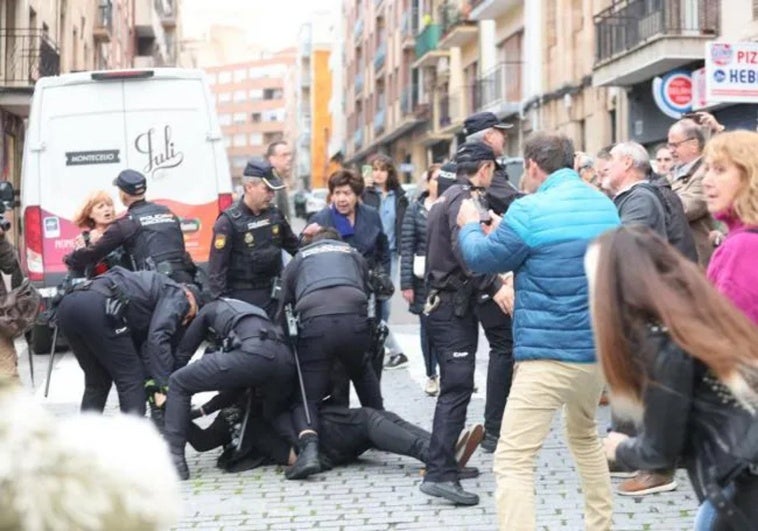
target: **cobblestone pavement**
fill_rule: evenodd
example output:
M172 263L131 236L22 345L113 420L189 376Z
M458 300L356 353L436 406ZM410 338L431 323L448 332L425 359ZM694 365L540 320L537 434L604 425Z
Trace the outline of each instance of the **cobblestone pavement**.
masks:
M464 487L481 495L480 505L468 508L456 508L442 500L430 498L419 492L420 464L412 459L373 451L366 452L358 463L314 476L303 482L286 481L280 467L267 467L239 474L225 474L215 467L218 450L199 455L189 447L187 454L192 476L182 487L184 503L183 516L176 530L198 529L211 530L227 529L272 530L328 529L335 530L427 529L495 530L494 479L491 471L492 455L476 452L470 463L483 471L478 479L464 481ZM557 419L540 455L537 468L537 518L539 530L582 529L582 498L576 473ZM680 470L678 491L638 499L615 496L614 530L690 530L697 503L685 475ZM424 370L417 344L417 326L410 324L400 324L393 327L411 362L407 368L385 372L382 382L386 408L423 427L430 429L435 400L423 394ZM57 356L49 399L42 397L47 356L35 356L37 399L57 414L72 414L76 412L82 389L82 374L71 353ZM469 409L469 423L482 422L487 356L487 341L482 337L478 354L476 380L479 391L473 396ZM29 372L25 349L21 354L21 370L27 385ZM599 412L601 430L606 430L609 414L607 407ZM116 411L115 392L109 402L108 412Z

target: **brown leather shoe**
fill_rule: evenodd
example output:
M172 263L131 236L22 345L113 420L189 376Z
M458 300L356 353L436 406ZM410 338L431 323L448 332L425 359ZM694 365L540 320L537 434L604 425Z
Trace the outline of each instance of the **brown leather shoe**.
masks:
M643 496L655 493L672 491L676 489L678 485L674 479L674 473L660 473L649 471L639 471L635 476L621 483L617 490L618 494L626 496Z

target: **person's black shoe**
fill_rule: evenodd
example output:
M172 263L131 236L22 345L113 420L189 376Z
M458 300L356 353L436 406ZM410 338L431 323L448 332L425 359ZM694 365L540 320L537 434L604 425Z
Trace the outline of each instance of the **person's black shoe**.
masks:
M487 453L493 453L497 446L498 440L498 436L495 434L490 432L486 432L482 441L480 444L481 449Z
M468 479L472 479L477 478L480 474L479 468L475 467L466 466L462 468L459 468L458 472L460 480Z
M388 370L397 369L402 368L407 366L409 362L408 358L402 353L397 353L399 354L390 355L389 360L384 364L384 368Z
M321 471L318 448L318 437L314 434L307 434L300 438L300 452L295 463L285 472L285 477L290 480L304 479L311 475Z
M190 475L187 463L185 457L184 449L171 446L170 451L171 458L178 475L181 480L189 480Z
M420 484L420 490L425 494L432 496L444 498L458 505L463 505L470 506L479 504L479 498L476 494L465 491L458 481L436 482L425 480Z

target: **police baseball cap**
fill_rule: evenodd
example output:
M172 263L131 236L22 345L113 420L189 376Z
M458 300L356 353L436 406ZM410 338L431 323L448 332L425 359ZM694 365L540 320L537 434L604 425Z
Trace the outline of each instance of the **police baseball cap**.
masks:
M504 131L511 128L514 124L507 123L497 118L495 114L491 112L481 112L469 116L464 122L463 134L467 135L471 135L480 131L491 128L496 128Z
M266 161L258 158L254 158L249 160L243 172L244 176L261 178L268 188L275 191L286 188L284 184L279 178L274 175L272 166Z
M136 170L126 169L121 172L113 182L113 185L117 187L128 195L137 196L145 194L147 185L145 176Z
M496 163L498 162L491 147L483 142L467 142L460 146L456 154L455 161L457 164L466 163L475 163L485 161L492 161Z

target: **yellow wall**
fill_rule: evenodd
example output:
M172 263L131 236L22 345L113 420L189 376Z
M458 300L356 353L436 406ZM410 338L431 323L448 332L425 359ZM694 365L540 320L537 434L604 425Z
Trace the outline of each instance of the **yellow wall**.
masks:
M312 124L311 133L311 184L312 188L326 187L329 169L328 144L331 131L331 116L329 112L329 102L331 98L332 81L329 66L329 50L314 50L311 60L313 77L311 101Z

